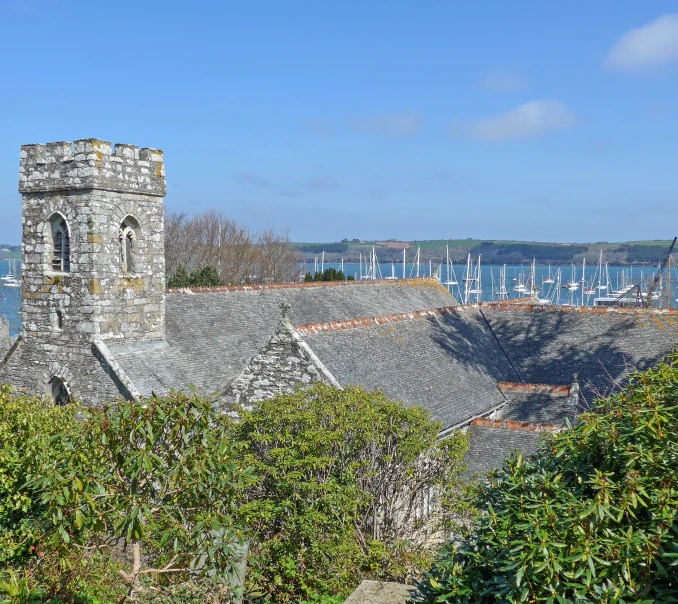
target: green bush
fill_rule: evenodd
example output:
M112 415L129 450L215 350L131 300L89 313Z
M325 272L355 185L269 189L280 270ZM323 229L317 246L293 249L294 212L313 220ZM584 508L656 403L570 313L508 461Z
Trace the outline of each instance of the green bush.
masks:
M26 476L44 474L61 464L68 453L68 440L80 432L82 424L76 418L76 405L61 407L38 397L13 396L7 386L3 385L0 391L0 567L22 561L31 556L39 544L41 530L47 511L38 493L25 484Z
M223 281L215 268L211 266L204 266L192 271L189 275L186 269L183 265L179 265L174 274L168 281L168 287L174 289L178 288L197 287L218 287L223 285Z
M426 602L492 603L497 602L678 602L678 354L674 354L654 369L635 375L627 389L599 403L598 412L582 415L577 425L548 439L535 456L527 459L515 455L479 491L478 506L483 509L472 537L459 546L449 544L426 578L419 583Z
M440 498L453 502L458 490L457 479L466 442L461 433L441 441L437 437L441 424L431 420L429 412L390 401L381 392L367 392L359 388L338 389L320 385L260 403L255 410L242 413L242 421L230 427L231 436L239 448L243 465L254 465L256 481L247 491L247 503L240 511L250 530L247 589L268 601L289 602L350 592L364 578L406 580L430 563L430 552L424 544L426 534L440 530L444 518L433 513L425 527L417 513L416 503L430 490L435 489Z
M249 471L239 463L226 436L225 417L216 412L209 401L184 394L134 401L120 401L97 408L57 407L44 399L11 396L5 387L0 394L0 597L37 602L108 602L125 595L139 597L152 593L157 598L197 590L217 596L232 579L244 537L234 519L243 488L249 484Z

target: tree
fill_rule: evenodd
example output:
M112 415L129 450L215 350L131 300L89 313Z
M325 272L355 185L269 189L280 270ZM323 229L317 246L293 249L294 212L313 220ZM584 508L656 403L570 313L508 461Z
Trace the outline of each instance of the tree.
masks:
M231 571L241 547L242 537L235 520L238 497L248 480L248 471L235 461L231 446L225 435L224 418L214 411L209 401L182 394L173 394L165 398L154 397L138 402L121 401L86 411L84 430L69 443L69 455L62 463L28 476L28 486L41 494L41 503L50 509L51 522L57 537L56 544L66 557L71 550L95 550L101 552L115 552L120 545L131 550L131 567L119 571L131 594L138 590L142 576L180 580L203 574L219 577Z
M270 229L254 232L240 225L220 212L210 210L190 217L184 213L168 213L165 218L165 239L166 273L170 281L182 265L192 271L205 266L215 267L224 285L279 283L297 280L300 257L290 244L288 231L284 229L277 233Z
M342 281L346 280L343 272L334 268L327 268L321 273L316 273L314 277L314 281Z
M174 274L167 284L169 288L206 287L218 287L224 285L217 270L211 266L204 266L192 271L189 275L183 265L179 265Z
M191 287L218 287L223 285L223 282L219 275L218 271L213 266L204 266L193 271L188 280Z
M180 288L185 288L190 286L190 279L185 267L183 264L177 265L177 267L173 275L169 280L168 287L177 289Z
M354 387L342 390L321 384L261 403L254 411L242 411L241 421L228 429L244 464L254 466L256 481L246 491L247 504L240 511L250 530L249 589L267 594L271 601L288 602L319 594L338 594L354 587L363 578L408 579L431 559L426 538L440 529L444 521L441 507L431 503L432 512L424 523L420 503L428 497L453 504L458 493L457 479L466 442L460 432L445 440L436 438L442 425L432 420L428 411L388 400L381 392L370 392Z
M575 427L549 438L532 458L513 457L480 489L477 500L481 513L471 537L458 546L449 544L420 586L426 602L458 602L479 603L510 602L675 602L678 591L678 479L676 472L678 452L678 353L674 353L656 368L635 375L625 390L599 403L597 412L581 415Z

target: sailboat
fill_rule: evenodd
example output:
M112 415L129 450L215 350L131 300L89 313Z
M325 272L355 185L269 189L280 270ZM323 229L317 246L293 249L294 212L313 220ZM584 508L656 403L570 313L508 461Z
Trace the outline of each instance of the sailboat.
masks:
M449 247L450 246L446 245L446 252L447 274L447 280L443 283L448 289L452 286L458 285L458 283L454 269L450 262L449 253Z
M549 263L548 277L544 279L543 278L543 283L549 284L553 284L555 281L551 273L551 266Z
M482 292L480 280L480 254L478 258L477 268L472 265L470 252L467 258L467 266L463 281L465 282L464 295L464 304L468 304L471 300L471 296L476 296L476 301L479 302L481 301Z
M524 279L524 271L521 271L518 277L516 286L514 286L513 291L521 294L525 294L529 292L528 288L525 284Z
M499 281L499 285L495 292L494 292L499 300L504 300L509 297L509 293L507 289L506 282L506 265L505 263L501 269L500 267Z
M0 278L1 284L5 287L18 287L22 284L18 278L18 273L17 268L16 259L12 259L8 261L8 268L9 272L5 275Z

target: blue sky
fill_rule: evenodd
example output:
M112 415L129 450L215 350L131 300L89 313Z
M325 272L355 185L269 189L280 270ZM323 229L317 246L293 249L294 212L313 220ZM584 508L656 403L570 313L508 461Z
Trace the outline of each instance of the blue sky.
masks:
M20 145L91 137L165 150L169 209L194 212L214 207L252 228L287 227L295 241L335 241L344 237L418 239L475 237L548 241L609 241L673 237L678 231L678 1L455 2L269 1L228 2L0 0L0 241L20 242L20 197L17 190Z

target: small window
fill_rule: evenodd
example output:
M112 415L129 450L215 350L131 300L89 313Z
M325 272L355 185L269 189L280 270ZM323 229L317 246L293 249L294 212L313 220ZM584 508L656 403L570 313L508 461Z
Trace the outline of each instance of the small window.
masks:
M60 272L70 272L70 239L66 220L59 214L54 214L50 220L52 245L51 264L52 271Z
M71 403L71 396L70 391L66 382L64 379L54 375L50 380L52 395L52 397L57 405L65 405Z
M121 268L123 273L132 273L136 271L135 260L137 241L137 235L139 227L138 223L133 217L129 216L122 222L119 231Z

